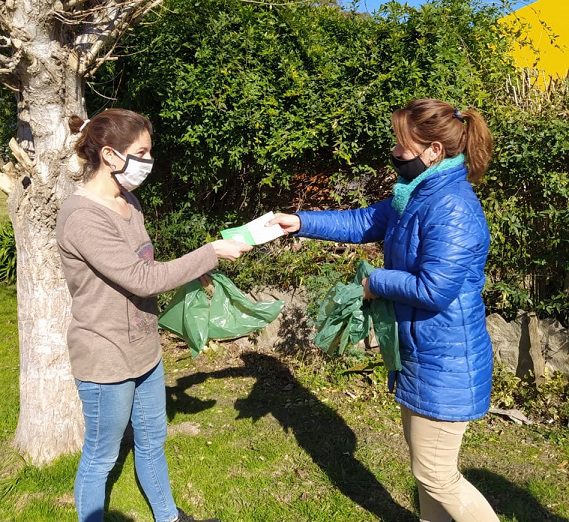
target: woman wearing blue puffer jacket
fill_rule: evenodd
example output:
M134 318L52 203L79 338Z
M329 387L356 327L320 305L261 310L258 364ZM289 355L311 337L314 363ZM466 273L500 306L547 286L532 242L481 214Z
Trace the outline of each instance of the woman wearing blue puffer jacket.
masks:
M279 224L285 232L311 238L353 243L384 242L384 268L376 269L363 284L364 298L379 297L393 301L398 321L402 369L397 373L395 397L401 406L404 435L410 450L412 471L418 483L421 520L431 522L491 522L499 519L482 494L462 476L458 469L458 455L468 421L479 418L487 412L490 402L493 354L485 323L485 309L481 294L484 284L484 271L490 239L485 216L471 185L481 180L491 159L492 141L488 128L481 115L475 110L460 111L447 103L432 99L414 100L392 114L392 123L397 142L392 151L392 162L398 176L391 198L366 208L343 211L320 211L277 214L270 224Z

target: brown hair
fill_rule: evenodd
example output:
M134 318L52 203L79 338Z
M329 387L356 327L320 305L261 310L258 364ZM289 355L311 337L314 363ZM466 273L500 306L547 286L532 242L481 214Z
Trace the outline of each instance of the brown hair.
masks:
M100 165L100 151L105 146L109 146L122 153L146 130L152 136L152 126L149 120L136 112L124 109L108 109L96 115L90 120L85 120L74 114L69 119L69 127L72 133L82 133L75 145L76 154L85 162L85 170L83 176L84 181L90 180Z
M492 137L485 121L478 111L471 109L460 112L448 103L433 99L420 99L409 102L404 108L394 111L392 118L393 129L398 140L404 148L409 149L412 142L418 143L427 147L436 140L443 145L443 157L453 157L461 153L465 153L469 174L469 180L475 183L480 182L488 167L492 154Z

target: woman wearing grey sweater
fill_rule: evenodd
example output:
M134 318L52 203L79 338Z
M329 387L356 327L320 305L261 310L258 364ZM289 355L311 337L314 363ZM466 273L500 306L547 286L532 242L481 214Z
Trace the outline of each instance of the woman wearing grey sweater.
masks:
M152 244L145 228L140 204L131 191L142 183L152 168L150 121L138 114L124 109L110 109L86 121L72 115L69 123L71 131L81 134L75 146L78 156L84 163L83 185L64 202L58 215L56 234L65 276L72 298L72 317L68 332L69 357L82 404L85 423L85 437L74 489L77 513L81 522L103 521L106 480L118 457L122 436L130 419L133 428L136 473L157 522L192 521L196 519L177 509L172 496L164 450L166 431L165 386L157 319L156 295L202 276L216 267L219 258L234 260L252 247L230 239L214 241L170 262L155 262Z

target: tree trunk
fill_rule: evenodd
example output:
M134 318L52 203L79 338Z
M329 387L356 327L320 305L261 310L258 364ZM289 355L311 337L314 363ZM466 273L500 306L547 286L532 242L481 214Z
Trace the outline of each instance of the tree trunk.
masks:
M70 317L70 298L63 276L55 238L56 215L61 203L72 191L80 169L72 152L73 139L70 135L67 122L72 113L85 117L84 82L109 56L120 36L162 0L0 0L0 82L17 93L17 138L9 143L17 162L0 163L0 189L9 193L8 206L16 237L18 313L20 354L20 415L14 443L17 448L35 464L45 464L61 454L76 451L81 444L83 429L80 404L70 369L66 341L66 333Z
M63 275L55 238L56 215L61 203L72 191L74 174L70 158L70 135L66 119L72 114L85 114L82 81L70 65L72 55L65 51L48 35L39 34L27 51L29 60L21 61L19 75L22 85L18 97L18 114L17 143L10 143L25 174L14 185L9 197L9 210L15 232L17 251L17 283L20 360L20 414L14 444L33 464L44 464L64 453L76 451L82 442L83 427L80 403L70 369L66 339L66 333L70 317L70 297Z

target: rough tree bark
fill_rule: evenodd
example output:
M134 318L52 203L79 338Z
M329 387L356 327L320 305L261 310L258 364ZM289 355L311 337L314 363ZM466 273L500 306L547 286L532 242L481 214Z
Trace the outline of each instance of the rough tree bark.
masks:
M9 144L14 158L7 163L0 161L0 189L9 194L8 207L15 233L18 260L17 283L20 360L20 414L14 444L32 463L45 464L62 454L78 450L82 440L82 419L80 406L69 366L66 343L66 332L70 314L70 299L62 274L54 233L56 215L61 203L74 189L80 170L71 149L73 142L66 121L71 114L85 115L84 82L109 56L119 38L150 9L159 4L161 0L6 0L0 3L0 81L15 93L17 104L17 135Z

